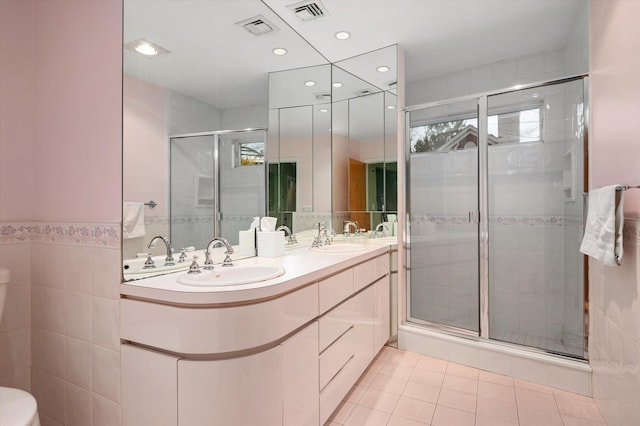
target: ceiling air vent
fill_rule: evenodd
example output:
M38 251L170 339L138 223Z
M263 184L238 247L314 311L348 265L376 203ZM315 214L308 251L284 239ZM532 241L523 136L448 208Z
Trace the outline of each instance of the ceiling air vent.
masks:
M387 83L386 83L388 87L392 89L396 89L397 87L397 81L395 80Z
M328 15L326 7L318 0L304 0L304 1L292 4L287 6L297 17L303 21L308 21L323 17Z
M240 26L252 34L258 36L266 34L278 30L276 26L261 15L258 15L253 17L236 23L236 25Z
M355 95L358 96L364 96L369 95L373 93L371 90L367 89L362 89L354 92Z
M321 101L331 101L331 94L329 93L315 93L315 96L316 100Z

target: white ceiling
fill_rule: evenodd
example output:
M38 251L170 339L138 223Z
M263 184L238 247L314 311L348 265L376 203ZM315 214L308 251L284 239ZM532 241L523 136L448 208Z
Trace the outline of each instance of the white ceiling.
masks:
M143 37L169 50L170 54L151 59L143 58L125 50L125 72L224 109L267 104L267 76L269 72L325 63L325 59L335 62L397 43L405 50L406 80L410 81L506 59L563 47L580 8L587 6L588 0L321 0L329 12L328 16L312 21L302 22L285 6L298 2L294 0L125 0L124 43ZM275 33L254 37L234 23L261 13L279 28ZM342 30L349 31L353 36L345 41L336 40L334 33ZM286 47L290 53L279 58L270 52L273 47ZM312 44L322 55L309 46L304 40Z

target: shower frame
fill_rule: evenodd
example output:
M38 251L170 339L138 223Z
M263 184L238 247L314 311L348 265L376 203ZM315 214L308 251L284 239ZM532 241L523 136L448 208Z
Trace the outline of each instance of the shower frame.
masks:
M489 333L489 219L488 120L488 99L492 96L514 93L520 91L578 81L583 81L584 126L583 137L583 188L588 189L589 163L588 141L590 118L589 74L579 74L574 76L526 84L519 84L509 88L481 92L469 95L404 107L404 135L405 205L404 242L400 245L404 252L404 264L406 280L405 287L405 318L400 319L405 323L423 326L434 331L473 340L483 341L502 346L523 348L528 351L587 362L588 358L589 296L588 257L583 255L583 334L584 338L583 358L576 358L568 354L559 354L549 350L491 339ZM410 112L432 107L437 107L460 102L477 100L478 126L478 209L479 217L478 224L479 316L478 320L479 332L439 323L431 322L411 316L411 278L410 269L411 261L410 214L411 210L410 149L410 131L411 125ZM581 194L583 205L583 228L586 221L586 192Z

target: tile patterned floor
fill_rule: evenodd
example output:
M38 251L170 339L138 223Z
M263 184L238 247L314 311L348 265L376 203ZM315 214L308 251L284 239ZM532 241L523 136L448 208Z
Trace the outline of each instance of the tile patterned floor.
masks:
M431 425L436 426L504 426L514 425L531 426L602 426L606 424L595 403L591 398L437 359L389 347L385 347L350 392L327 425L366 426L388 425L393 426Z

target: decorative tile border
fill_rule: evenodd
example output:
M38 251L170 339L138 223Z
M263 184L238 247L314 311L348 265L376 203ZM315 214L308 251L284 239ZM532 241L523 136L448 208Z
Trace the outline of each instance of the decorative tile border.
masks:
M0 244L9 244L34 242L108 248L120 248L120 234L121 224L71 223L38 223L6 223L0 224Z
M530 216L508 215L490 216L489 221L490 225L503 226L530 226L534 227L551 226L582 226L582 217L548 216ZM422 223L443 224L462 225L469 224L469 220L467 215L414 215L410 218L412 223Z
M166 216L159 216L155 217L151 216L145 216L144 221L144 225L147 226L168 226L169 224L169 218Z

